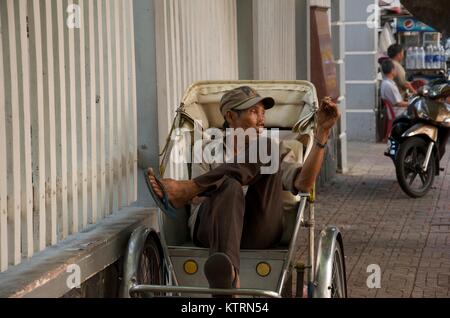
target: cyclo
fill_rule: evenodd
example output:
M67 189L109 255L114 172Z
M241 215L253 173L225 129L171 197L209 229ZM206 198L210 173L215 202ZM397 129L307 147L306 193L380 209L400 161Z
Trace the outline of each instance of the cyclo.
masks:
M189 205L184 209L178 209L176 218L170 218L159 209L158 214L158 228L143 226L136 229L130 237L124 261L123 283L121 289L122 297L186 296L193 297L217 294L224 295L237 295L247 297L295 297L339 298L347 296L346 273L342 235L336 226L328 226L320 232L317 252L315 248L315 235L314 212L315 192L295 195L286 191L283 198L284 205L284 229L283 238L276 248L265 250L255 250L241 249L240 289L210 289L203 271L203 266L208 256L208 249L194 246L188 230ZM193 138L187 138L181 131L187 131L192 135L207 128L223 129L223 119L219 110L219 102L226 91L244 85L250 86L258 91L262 97L269 96L275 99L275 106L266 112L266 129L278 128L280 141L297 141L296 159L301 164L312 150L314 136L315 114L318 107L318 100L315 86L306 81L204 81L195 83L188 88L183 97L162 155L160 173L162 177L171 163L171 152L182 153L193 149ZM302 227L308 231L307 264L297 262L295 254L298 249L298 240ZM185 179L190 177L192 164L187 163L176 167L178 174ZM303 295L303 287L306 283L307 287L307 295ZM294 280L295 275L297 290L293 291Z

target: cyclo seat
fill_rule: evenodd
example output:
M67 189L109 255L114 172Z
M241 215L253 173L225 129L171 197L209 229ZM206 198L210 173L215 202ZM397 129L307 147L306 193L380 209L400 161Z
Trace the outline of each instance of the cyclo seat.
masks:
M315 88L311 83L304 81L231 81L210 81L195 83L187 89L174 122L173 133L169 138L163 155L161 172L167 174L176 179L190 179L192 163L179 162L175 163L171 162L171 153L187 158L185 161L192 162L193 154L193 146L196 138L204 135L207 129L214 128L223 131L224 119L220 112L220 100L225 92L236 87L246 85L253 87L262 96L269 96L275 99L275 107L266 111L265 125L266 129L279 129L280 140L290 150L285 160L293 160L302 164L311 150L312 146L314 122L314 116L318 103ZM192 246L188 222L190 207L186 206L185 213L174 220L164 217L164 233L168 245L177 246ZM283 191L284 229L281 244L285 245L289 244L295 222L299 198L291 193Z

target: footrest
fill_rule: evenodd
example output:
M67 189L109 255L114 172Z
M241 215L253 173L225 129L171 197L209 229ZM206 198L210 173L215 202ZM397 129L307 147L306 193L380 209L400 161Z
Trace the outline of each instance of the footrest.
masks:
M260 297L269 298L281 298L281 295L273 291L266 290L250 289L215 289L200 287L187 287L177 286L155 285L136 285L131 287L129 292L131 297L134 297L138 294L170 293L181 294L195 294L218 295L227 295L231 296L235 295L246 296Z

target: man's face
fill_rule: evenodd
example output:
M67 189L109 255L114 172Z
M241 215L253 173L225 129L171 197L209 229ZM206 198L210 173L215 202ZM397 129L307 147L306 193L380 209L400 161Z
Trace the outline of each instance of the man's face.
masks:
M404 59L405 55L404 57L404 50L402 50L399 54L398 52L397 58L398 62L399 62L401 63Z
M241 128L245 130L249 128L254 128L260 133L264 127L265 123L265 110L264 106L261 102L246 110L242 111L239 116L235 113L229 114L229 121L230 127L235 129L237 128Z

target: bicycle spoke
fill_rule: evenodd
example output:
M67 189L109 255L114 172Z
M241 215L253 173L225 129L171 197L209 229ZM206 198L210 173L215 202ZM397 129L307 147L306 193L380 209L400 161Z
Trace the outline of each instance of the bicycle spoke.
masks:
M415 162L417 162L417 149L418 148L414 147L412 153L412 160L413 164Z
M411 186L417 176L418 173L414 173L410 181L409 185Z
M419 175L423 185L427 184L426 183L426 179L424 175L426 173L419 173Z

